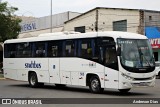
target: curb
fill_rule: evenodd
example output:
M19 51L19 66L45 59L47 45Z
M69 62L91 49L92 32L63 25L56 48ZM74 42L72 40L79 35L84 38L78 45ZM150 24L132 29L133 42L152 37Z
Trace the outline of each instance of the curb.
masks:
M5 80L5 78L0 78L0 80Z
M3 75L3 74L0 73L0 80L4 80L5 79Z

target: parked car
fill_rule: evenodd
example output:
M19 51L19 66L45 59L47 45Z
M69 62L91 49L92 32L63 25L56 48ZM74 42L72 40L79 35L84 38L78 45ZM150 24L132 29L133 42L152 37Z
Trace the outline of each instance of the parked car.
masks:
M160 61L156 61L155 63L156 67L155 69L156 71L156 76L159 80L160 78Z

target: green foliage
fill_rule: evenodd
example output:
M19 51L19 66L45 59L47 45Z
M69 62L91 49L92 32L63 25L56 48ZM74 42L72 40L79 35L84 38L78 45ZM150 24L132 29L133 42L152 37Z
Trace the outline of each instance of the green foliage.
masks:
M14 15L14 12L18 10L18 8L14 7L7 7L7 2L3 2L3 4L1 1L0 6L0 42L3 42L8 39L13 39L18 37L16 36L18 36L21 29L20 25L19 24L21 21L21 19Z

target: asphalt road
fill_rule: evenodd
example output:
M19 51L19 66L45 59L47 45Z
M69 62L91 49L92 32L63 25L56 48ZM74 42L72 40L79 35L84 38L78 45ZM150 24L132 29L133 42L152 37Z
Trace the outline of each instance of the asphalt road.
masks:
M117 90L109 89L105 89L103 93L101 94L94 94L90 92L88 87L66 86L68 87L62 88L58 88L52 84L45 84L45 86L40 88L30 88L28 84L28 82L24 82L9 80L0 80L0 98L160 98L160 79L157 79L156 81L156 85L155 87L145 88L137 88L130 90L130 92L126 94L122 94ZM51 105L47 105L47 107L78 107L76 106L83 107L85 106L90 107L94 107L101 106L106 107L106 104L99 104L101 105L95 104L89 104L85 105L81 104L76 105L74 104L55 104ZM120 104L108 104L107 107L110 106L115 106L120 107ZM121 105L124 107L126 106L135 107L135 105L125 104ZM8 107L8 105L0 105L0 107L5 106L3 107ZM152 106L147 104L144 106L148 107ZM17 107L21 105L11 105ZM141 107L145 105L140 104L139 106ZM45 106L43 105L38 105L38 107ZM157 105L151 105L154 106L159 106L159 104ZM34 107L37 105L31 105ZM26 104L25 106L27 106Z

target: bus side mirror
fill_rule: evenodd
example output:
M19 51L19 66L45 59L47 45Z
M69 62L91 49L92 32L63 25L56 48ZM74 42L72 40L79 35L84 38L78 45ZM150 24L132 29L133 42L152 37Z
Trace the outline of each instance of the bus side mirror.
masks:
M121 48L122 47L118 46L117 51L117 56L121 56Z

